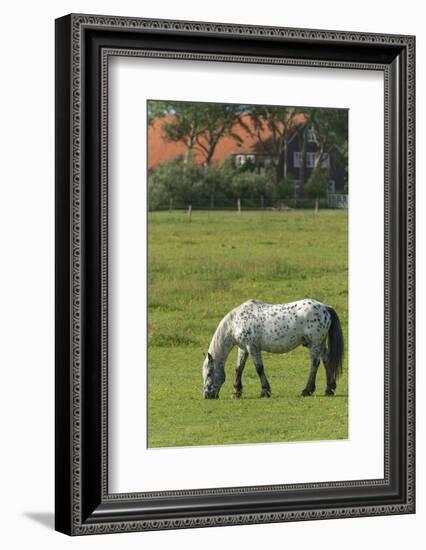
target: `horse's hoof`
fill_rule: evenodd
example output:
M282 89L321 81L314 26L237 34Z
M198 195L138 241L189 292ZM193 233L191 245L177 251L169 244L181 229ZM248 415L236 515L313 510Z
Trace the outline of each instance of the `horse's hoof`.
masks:
M261 395L260 393L260 398L270 398L271 396L271 391L269 390L262 390Z
M233 392L232 394L232 398L235 399L240 399L242 396L242 392Z
M305 397L307 396L311 396L314 392L315 391L311 391L305 388L305 389L302 390L301 395L301 396Z
M334 390L330 389L326 389L325 391L325 395L328 396L334 396Z

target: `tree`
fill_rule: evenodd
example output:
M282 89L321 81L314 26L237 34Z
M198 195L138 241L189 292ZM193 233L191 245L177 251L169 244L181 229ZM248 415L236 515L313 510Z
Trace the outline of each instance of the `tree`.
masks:
M206 201L206 195L203 188L202 171L191 163L186 165L178 158L160 165L148 176L148 193L149 209L154 210L160 208L164 208L172 199L175 205L185 206L189 204Z
M198 104L199 114L203 128L202 132L197 135L195 148L204 156L206 165L210 164L219 141L225 136L231 136L237 143L243 143L241 137L232 130L234 128L239 118L240 112L240 106L231 104L223 104L205 103L203 104Z
M306 184L304 190L305 195L310 198L315 200L315 211L318 212L319 199L325 197L327 193L328 185L328 176L318 167L313 170L313 171Z
M265 195L267 189L268 179L267 175L255 172L236 170L231 181L230 190L234 199L243 199L245 203L254 206L258 206L261 195Z
M210 165L219 141L225 136L230 135L238 142L242 142L240 137L233 130L244 106L229 104L207 103L150 101L148 108L149 123L153 123L155 119L168 117L161 125L167 140L184 143L186 147L185 162L192 161L192 152L197 151L204 160L205 165Z
M347 195L348 191L348 140L346 139L343 145L342 149L341 162L343 162L344 170L344 191Z
M275 169L275 178L277 184L287 177L287 157L288 141L291 134L300 123L302 111L294 107L279 106L255 105L250 110L251 127L240 120L240 122L243 126L250 134L255 136L266 154L270 157Z
M152 126L156 120L166 118L162 124L162 128L166 138L169 141L181 142L186 146L185 161L187 163L192 161L192 152L198 136L203 131L203 127L196 104L187 102L148 101L148 121Z
M335 157L338 162L345 162L345 148L347 152L348 124L348 120L347 111L342 109L313 109L310 118L310 124L314 132L315 139L318 146L318 151L315 162L315 168L320 168L326 153Z
M290 174L286 177L285 177L280 185L276 186L274 197L278 200L289 201L294 197L295 189L295 185L293 177Z
M310 122L311 110L305 110L304 113L305 122L297 126L297 134L300 151L299 174L300 188L303 193L305 182L305 174L306 156L307 148L308 130L311 129Z

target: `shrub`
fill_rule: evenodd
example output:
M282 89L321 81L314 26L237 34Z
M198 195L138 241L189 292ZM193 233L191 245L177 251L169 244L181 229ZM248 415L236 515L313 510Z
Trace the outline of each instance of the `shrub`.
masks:
M265 194L267 190L269 177L266 175L267 174L247 171L237 171L232 178L232 196L234 200L239 198L244 199L244 204L251 206L258 206L259 204L260 196Z
M328 185L328 179L327 175L318 168L315 168L304 187L304 193L306 197L313 199L317 199L326 197L327 193Z
M279 184L275 184L272 196L273 202L283 202L281 201L287 202L294 197L294 180L291 175L287 175Z
M190 163L184 163L182 159L178 158L160 165L148 176L148 191L149 209L154 210L160 208L164 208L168 206L170 199L172 199L174 204L180 204L185 205L206 200L206 195L203 188L201 169Z

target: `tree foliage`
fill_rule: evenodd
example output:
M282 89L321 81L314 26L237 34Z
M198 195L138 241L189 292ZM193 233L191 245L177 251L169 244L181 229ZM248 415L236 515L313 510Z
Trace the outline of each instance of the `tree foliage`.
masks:
M282 106L206 103L175 101L148 101L148 124L160 124L166 140L185 144L185 154L180 157L156 167L149 177L149 208L166 208L170 200L176 204L197 206L212 204L228 204L241 197L246 204L259 205L260 196L270 204L288 202L295 197L294 176L299 179L305 196L315 200L326 196L330 169L340 165L345 167L345 189L347 189L348 137L348 111L341 109L305 108ZM220 166L212 162L218 145L224 137L232 138L237 146L244 144L244 131L256 139L255 161L248 160L241 166L236 166L234 158L229 158ZM305 158L307 151L307 132L312 129L317 146L317 153L313 172L305 183ZM297 174L292 174L287 167L289 139L298 139L300 154L300 167ZM325 154L329 155L330 167L322 167Z
M264 153L270 157L275 169L275 177L276 183L287 177L287 154L288 140L301 121L301 117L307 110L294 107L282 106L258 105L253 105L248 111L251 123L250 126L241 119L240 123L249 134L255 136Z
M328 176L318 167L313 170L311 175L306 183L304 188L304 192L306 196L312 199L317 199L325 197L327 193L328 185Z
M241 137L233 131L245 106L233 104L207 103L150 101L148 105L148 115L149 123L153 123L156 118L164 119L162 126L166 139L170 141L181 142L186 146L186 161L190 162L192 158L192 151L197 151L202 157L206 165L210 164L219 141L226 136L230 136L238 143L242 142Z
M241 198L246 206L259 206L261 194L269 201L275 200L275 186L271 184L271 177L269 173L241 169L235 166L232 162L228 162L221 166L214 165L203 167L183 163L182 159L176 159L159 165L148 177L148 195L149 209L154 210L168 207L171 199L174 206L178 208L184 208L190 204L195 207L207 207L211 202L212 196L216 205L229 206L236 203L237 198Z
M318 147L318 151L315 167L320 167L325 155L327 153L334 158L335 162L343 164L347 161L348 131L348 114L347 110L341 109L321 109L317 108L312 110L309 118L309 122L314 134Z

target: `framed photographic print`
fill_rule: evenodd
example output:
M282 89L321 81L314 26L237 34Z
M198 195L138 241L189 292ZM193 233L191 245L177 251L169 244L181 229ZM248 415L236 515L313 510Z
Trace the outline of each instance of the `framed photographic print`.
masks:
M411 36L387 35L71 14L56 22L56 530L72 535L413 513L414 508L414 241L415 39Z

